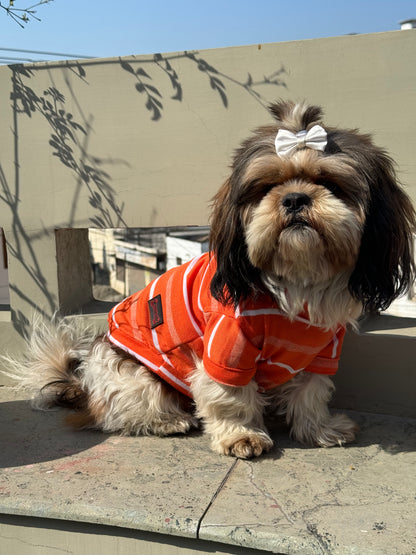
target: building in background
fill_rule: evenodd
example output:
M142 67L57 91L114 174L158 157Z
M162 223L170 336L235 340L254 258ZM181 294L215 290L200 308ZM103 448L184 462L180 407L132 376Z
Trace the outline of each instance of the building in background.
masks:
M116 300L118 293L120 298L127 296L143 288L156 277L172 267L179 265L208 250L209 246L209 226L187 227L156 228L110 229L89 229L89 236L93 279L94 297L99 300Z
M414 29L416 28L416 19L408 19L400 22L401 30L405 30Z

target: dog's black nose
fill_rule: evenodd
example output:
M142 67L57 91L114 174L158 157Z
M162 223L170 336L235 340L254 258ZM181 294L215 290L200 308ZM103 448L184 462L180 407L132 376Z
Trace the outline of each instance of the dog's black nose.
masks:
M307 194L299 192L290 192L283 198L282 203L283 207L286 208L287 212L291 213L295 213L300 211L311 203L311 198Z

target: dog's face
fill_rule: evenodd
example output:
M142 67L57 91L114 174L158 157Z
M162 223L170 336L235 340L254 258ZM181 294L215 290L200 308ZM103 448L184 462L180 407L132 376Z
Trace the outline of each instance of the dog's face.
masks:
M328 158L323 158L315 151L304 148L285 158L267 156L257 158L248 163L242 182L242 204L241 219L245 233L248 258L253 266L281 278L286 282L293 282L312 286L329 280L339 273L352 270L356 262L365 221L365 214L368 197L368 191L364 185L360 187L359 178L349 164L340 159L335 167ZM245 193L250 197L249 201L244 199Z
M374 145L369 136L353 131L330 128L321 123L321 111L318 107L282 102L272 106L271 111L277 121L277 125L260 128L237 150L230 177L215 197L211 236L211 249L216 254L218 269L211 286L212 293L221 301L234 303L258 290L264 290L267 282L283 289L291 288L328 291L333 283L351 298L370 310L384 308L409 285L412 275L411 233L415 228L415 214L409 199L397 184L392 162L385 152ZM322 134L317 143L308 144L304 134L311 130ZM295 140L294 145L285 150L283 134Z

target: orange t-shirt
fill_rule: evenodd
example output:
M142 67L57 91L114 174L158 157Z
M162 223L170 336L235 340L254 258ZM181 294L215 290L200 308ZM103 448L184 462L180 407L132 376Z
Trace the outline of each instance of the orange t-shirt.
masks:
M245 386L253 379L257 382L260 391L265 391L284 383L302 370L323 374L336 374L345 328L340 325L336 331L326 330L310 323L306 312L291 321L281 312L273 299L264 293L244 301L236 308L223 305L213 298L210 292L210 283L215 271L215 258L206 253L168 271L153 281L145 288L122 301L110 311L108 338L114 344L130 354L181 392L192 397L187 375L195 368L195 357L202 359L206 372L214 381L231 386Z

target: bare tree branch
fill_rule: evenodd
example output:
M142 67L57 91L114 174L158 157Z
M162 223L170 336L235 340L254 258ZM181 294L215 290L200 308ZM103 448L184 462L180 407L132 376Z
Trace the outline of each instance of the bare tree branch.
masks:
M36 15L36 10L35 10L38 6L52 2L53 0L42 0L32 5L25 8L16 8L14 5L14 0L9 0L8 6L4 6L2 2L0 2L0 8L4 10L9 17L18 24L22 28L32 19L39 21L42 21Z

